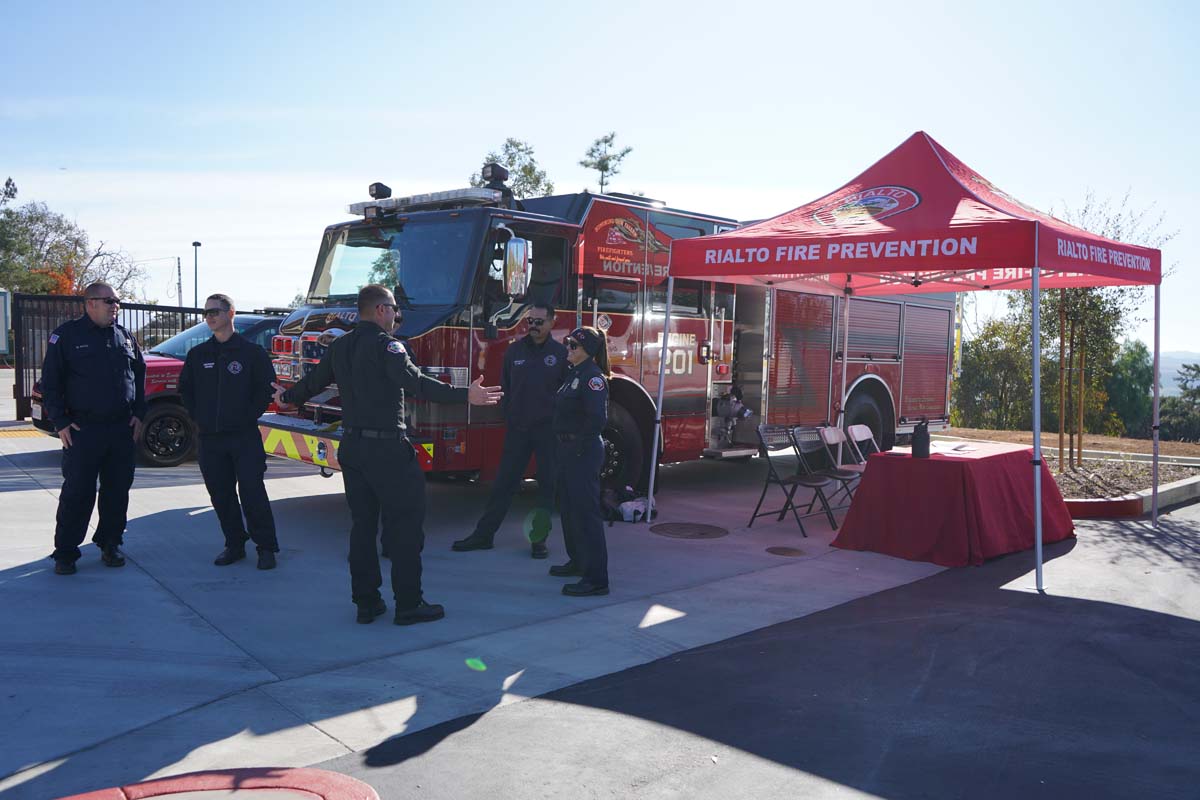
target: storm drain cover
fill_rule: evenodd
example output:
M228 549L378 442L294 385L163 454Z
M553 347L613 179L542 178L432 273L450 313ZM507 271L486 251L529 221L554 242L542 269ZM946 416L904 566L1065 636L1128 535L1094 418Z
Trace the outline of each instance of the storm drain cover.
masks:
M783 546L773 546L766 548L766 552L775 555L786 557L798 557L804 555L803 551L798 548Z
M728 535L729 530L716 526L691 523L662 523L651 526L650 530L654 533L671 538L692 539L714 539Z

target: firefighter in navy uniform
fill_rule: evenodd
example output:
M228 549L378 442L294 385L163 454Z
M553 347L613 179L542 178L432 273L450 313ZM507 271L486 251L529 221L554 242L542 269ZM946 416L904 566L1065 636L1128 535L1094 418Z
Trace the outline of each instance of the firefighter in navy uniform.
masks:
M135 443L141 436L141 421L147 409L144 394L145 361L133 336L116 322L120 302L110 285L98 281L85 288L85 315L62 325L50 336L42 371L43 404L47 418L52 422L62 443L62 472L64 480L59 498L55 536L55 574L73 575L95 502L99 479L99 522L92 541L99 546L104 565L117 568L126 564L121 550L130 490L134 474Z
M528 533L532 558L545 558L549 555L545 542L551 529L551 517L555 502L556 464L556 440L551 426L555 393L562 384L568 369L567 351L564 345L550 338L556 312L552 306L534 304L527 309L525 316L528 334L508 348L505 357L501 385L506 423L506 431L499 469L485 510L471 535L452 544L453 551L492 550L494 535L510 509L514 493L523 478L531 456L536 455L539 501L530 521Z
M214 336L189 350L178 383L183 402L199 431L198 463L225 539L225 547L213 563L224 567L244 558L247 538L253 540L257 549L257 567L262 570L275 569L278 546L274 520L264 482L266 459L258 429L258 420L271 402L274 373L270 358L262 347L243 338L234 328L235 307L231 299L222 293L207 297L203 316Z
M551 568L549 574L561 577L580 576L580 582L563 586L563 594L574 596L605 595L609 593L606 544L600 504L600 475L606 450L601 435L607 421L609 371L606 338L603 332L591 327L580 327L572 331L565 340L571 366L564 383L555 396L553 422L553 430L558 440L559 486L559 507L569 561Z
M359 321L353 331L334 340L317 366L288 391L276 384L275 399L282 409L302 403L336 381L343 411L343 435L338 452L352 523L349 555L353 601L358 607L357 622L367 624L387 610L380 592L382 581L376 543L382 515L384 549L391 559L391 582L396 605L394 623L402 625L433 621L444 617L444 607L424 601L421 588L421 553L424 541L425 479L405 430L404 405L406 398L445 403L497 404L502 396L499 387L484 387L481 376L467 388L455 388L424 374L411 359L404 344L389 334L396 327L397 307L392 292L379 284L362 287L358 296Z

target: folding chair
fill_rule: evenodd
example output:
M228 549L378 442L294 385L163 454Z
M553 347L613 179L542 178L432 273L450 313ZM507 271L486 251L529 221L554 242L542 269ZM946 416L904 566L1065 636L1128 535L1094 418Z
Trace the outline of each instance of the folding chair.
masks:
M830 501L845 492L848 502L837 507L847 507L852 496L852 487L862 477L856 472L839 469L836 465L836 461L831 457L818 429L802 427L794 427L791 433L800 468L811 476L824 478L841 486L833 495L824 497L826 506L831 506Z
M755 519L762 516L777 515L777 520L781 521L789 509L795 518L803 536L808 537L794 502L794 495L800 487L813 489L821 498L831 522L836 527L821 489L831 483L828 479L816 478L806 474L798 462L794 471L790 474L778 468L770 454L786 449L795 449L787 426L779 425L759 424L756 429L760 457L765 461L768 471L762 492L747 527L752 527ZM785 505L780 509L760 513L760 509L771 484L778 485L785 495ZM809 504L809 513L813 504Z
M851 447L851 452L857 463L865 468L867 457L873 453L883 452L874 438L873 432L870 427L864 424L856 424L848 427L846 431L848 440ZM851 464L846 466L851 469Z
M844 492L849 503L861 479L865 465L858 464L852 452L849 456L857 463L847 464L840 463L839 455L850 450L849 439L841 429L835 426L823 426L817 428L817 433L823 444L827 465L822 471L827 473L843 484L839 493Z

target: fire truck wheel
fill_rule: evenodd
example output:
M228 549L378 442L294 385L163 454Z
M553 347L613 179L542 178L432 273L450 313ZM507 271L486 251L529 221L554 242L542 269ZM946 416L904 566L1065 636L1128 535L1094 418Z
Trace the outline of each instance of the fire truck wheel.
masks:
M139 460L145 465L157 467L174 467L193 457L196 443L195 429L185 409L180 405L169 402L160 402L152 404L143 422L142 438L138 446Z
M609 409L608 422L602 434L605 446L605 458L601 473L601 483L604 488L632 486L637 490L645 489L646 477L642 473L645 459L643 441L640 431L632 415L621 406L613 404Z
M878 404L874 398L864 392L858 392L851 397L847 403L846 420L846 426L858 424L866 424L871 430L877 442L886 449L884 442L886 438L884 428L884 416Z

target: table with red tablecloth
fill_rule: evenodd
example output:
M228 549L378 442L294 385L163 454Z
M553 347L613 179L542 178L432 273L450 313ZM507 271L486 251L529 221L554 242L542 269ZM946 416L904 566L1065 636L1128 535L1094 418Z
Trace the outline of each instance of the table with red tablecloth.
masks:
M926 561L945 566L979 565L989 558L1034 547L1034 495L1031 446L972 442L955 451L942 443L928 458L913 458L909 453L872 453L833 546L848 549L873 551L911 560ZM1043 542L1048 543L1073 537L1074 525L1053 476L1042 463Z

